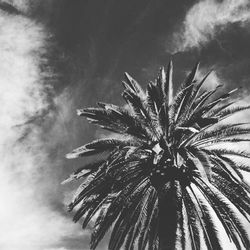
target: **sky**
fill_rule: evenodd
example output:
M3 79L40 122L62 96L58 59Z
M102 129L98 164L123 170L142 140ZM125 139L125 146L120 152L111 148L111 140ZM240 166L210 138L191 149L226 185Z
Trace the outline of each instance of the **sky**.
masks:
M80 225L72 222L72 214L68 213L66 207L79 183L63 185L60 184L73 171L89 159L66 160L64 155L79 146L104 135L104 131L98 129L76 115L76 109L94 105L99 101L123 104L120 94L122 90L123 73L128 72L144 86L149 81L154 79L161 66L166 66L171 58L174 64L174 90L177 88L187 73L197 61L201 61L200 76L213 67L214 70L207 82L208 88L223 83L225 91L240 86L242 90L239 95L245 102L249 102L250 84L250 4L248 0L204 0L200 1L184 0L55 0L2 0L0 4L0 153L1 160L0 169L0 198L1 202L0 213L0 250L83 250L88 249L90 230L83 231ZM107 238L100 245L99 250L106 249Z

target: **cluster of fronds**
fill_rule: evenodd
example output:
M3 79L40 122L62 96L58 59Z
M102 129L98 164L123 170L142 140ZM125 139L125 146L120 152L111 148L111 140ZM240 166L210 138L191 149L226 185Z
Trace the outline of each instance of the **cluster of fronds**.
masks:
M203 249L218 250L224 248L220 236L221 230L238 249L250 249L249 225L250 203L249 193L250 189L244 180L243 175L244 171L250 172L250 167L242 161L250 158L250 154L233 146L244 141L249 141L250 126L246 123L234 122L227 123L226 118L249 108L250 106L238 106L230 97L234 90L222 95L218 95L219 86L211 90L204 89L203 85L209 73L199 82L195 78L198 67L197 63L181 86L174 97L173 93L172 72L172 62L170 62L166 71L162 68L156 81L148 83L146 91L129 75L125 74L126 79L123 83L125 89L122 94L127 104L123 108L112 104L98 103L98 107L78 110L78 115L86 117L90 122L116 134L106 139L96 140L81 147L68 154L67 158L75 158L81 156L88 156L107 152L107 157L91 164L87 164L71 175L68 181L81 179L82 183L69 207L70 211L75 208L74 222L82 219L83 229L94 219L94 223L91 241L91 249L95 249L108 230L112 229L108 248L112 250L125 249Z

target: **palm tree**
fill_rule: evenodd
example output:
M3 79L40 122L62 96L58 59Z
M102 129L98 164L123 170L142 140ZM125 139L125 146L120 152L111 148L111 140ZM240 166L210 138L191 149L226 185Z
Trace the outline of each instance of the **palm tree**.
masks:
M70 176L66 181L82 179L82 183L69 207L70 211L75 209L74 221L81 219L83 228L94 222L90 245L90 249L95 249L106 233L112 228L109 244L110 250L127 249L196 249L220 250L225 247L220 236L222 231L238 249L250 249L249 225L250 203L249 193L250 188L245 182L243 176L244 171L250 172L250 166L245 163L250 158L250 154L239 149L239 143L249 141L250 128L248 124L236 121L227 118L239 112L250 108L250 106L240 106L230 99L236 89L220 96L219 85L211 90L204 89L203 85L210 72L199 82L195 77L198 67L198 62L173 97L172 62L170 62L166 71L162 68L155 82L150 82L145 92L141 87L129 74L125 73L126 80L122 82L125 89L122 94L127 104L121 107L112 104L98 103L98 107L78 110L78 115L86 117L92 123L112 132L109 138L96 140L72 151L66 158L73 158L100 154L98 160L83 166Z

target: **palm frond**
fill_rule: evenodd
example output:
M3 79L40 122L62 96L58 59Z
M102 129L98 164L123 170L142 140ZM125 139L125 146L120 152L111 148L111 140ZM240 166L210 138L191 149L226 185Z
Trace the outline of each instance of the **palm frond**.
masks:
M166 75L163 70L162 73L162 87L164 95L166 101L168 106L170 106L172 104L173 100L173 64L171 60L168 65Z

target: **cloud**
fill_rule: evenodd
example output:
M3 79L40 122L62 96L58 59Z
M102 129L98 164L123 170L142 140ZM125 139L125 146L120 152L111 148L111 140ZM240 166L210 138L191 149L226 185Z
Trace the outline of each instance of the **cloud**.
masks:
M214 71L212 71L207 78L203 86L203 89L210 90L215 88L219 85L223 85L222 80L218 75L218 73ZM197 79L202 80L204 77L209 71L209 70L205 68L200 70L197 73Z
M250 21L250 4L248 0L226 0L222 1L210 0L203 0L193 5L188 11L183 22L181 29L177 32L173 34L173 42L172 52L184 51L188 50L192 48L198 48L203 46L215 38L218 32L225 27L230 24L238 23L244 27L247 26L249 27Z
M22 13L29 13L31 9L35 7L36 5L40 3L40 0L1 0L0 3L6 3L11 5L21 12ZM47 2L48 0L44 0ZM52 0L50 0L50 1L54 1Z
M30 3L32 2L29 0L1 0L0 2L1 4L4 3L8 4L12 6L18 10L23 13L27 13L30 9L31 7ZM36 1L32 1L36 3L38 1L34 0Z
M50 86L44 84L44 77L48 77L48 72L42 71L41 66L47 62L45 56L48 34L40 24L20 15L10 15L0 10L0 86L0 157L1 161L0 168L0 198L1 202L0 211L0 249L7 250L36 250L63 249L63 241L68 237L82 237L82 232L78 226L73 224L69 218L65 216L52 206L51 199L59 181L54 179L52 168L56 166L58 159L52 159L49 154L49 140L54 144L62 139L58 130L54 136L52 132L48 134L49 138L44 135L44 126L50 122L54 123L55 115L50 109L50 104L47 92ZM48 115L41 120L35 119L33 123L29 122L36 117L42 117L47 111Z

